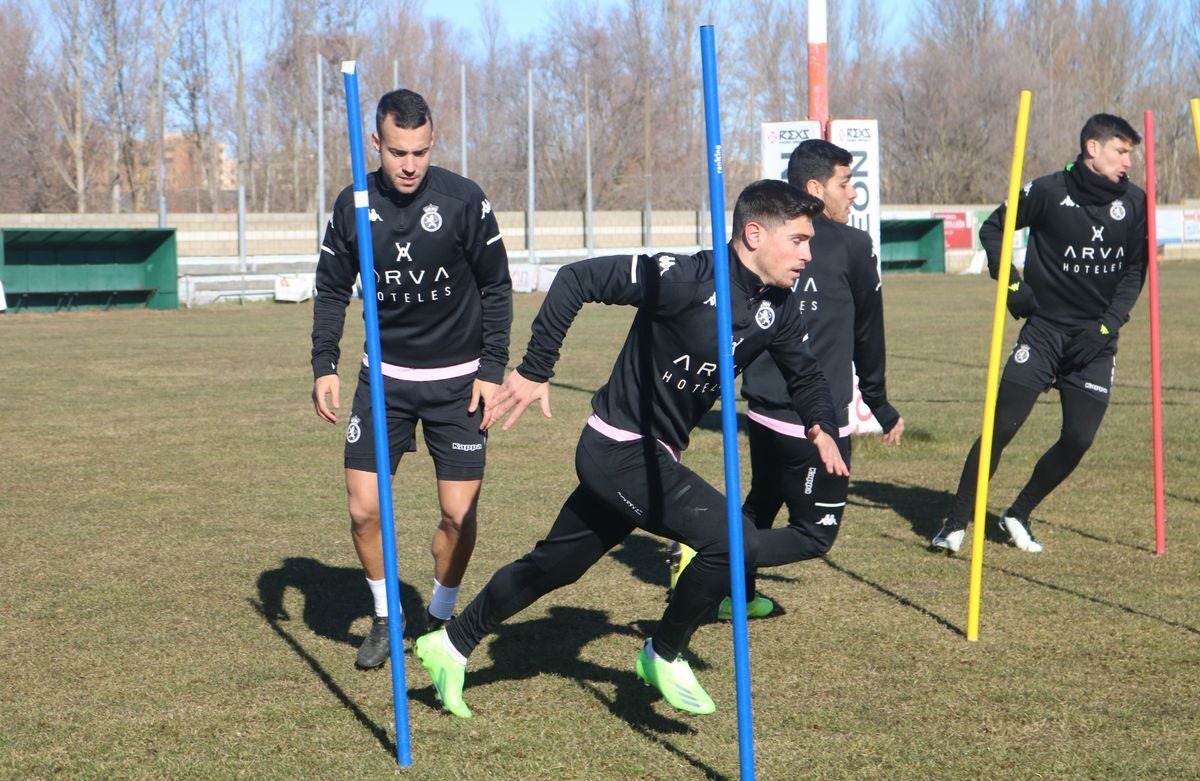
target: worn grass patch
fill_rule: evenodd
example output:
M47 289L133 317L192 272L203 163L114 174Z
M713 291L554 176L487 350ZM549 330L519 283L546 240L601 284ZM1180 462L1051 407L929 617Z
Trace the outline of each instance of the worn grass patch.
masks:
M413 769L395 768L390 676L353 669L353 650L367 629L369 598L348 538L340 464L342 428L321 423L310 409L309 307L259 304L175 311L0 315L4 381L0 394L0 778L350 778L401 775L415 779L733 779L739 775L730 627L705 626L693 641L697 670L720 708L709 718L679 716L634 678L637 643L662 612L665 545L637 534L576 584L553 594L506 625L472 657L466 696L478 716L466 723L440 713L423 672L408 655ZM1047 553L1033 557L1006 546L989 526L980 641L964 640L969 561L929 554L923 545L946 511L967 447L979 431L993 291L980 277L888 276L891 397L909 425L900 449L858 441L847 525L829 559L772 571L760 583L789 613L751 626L757 770L762 779L1200 778L1200 529L1200 465L1191 431L1200 401L1200 266L1167 266L1161 271L1168 554L1154 557L1147 312L1144 299L1123 334L1117 389L1096 444L1072 479L1035 511L1034 524ZM481 540L464 586L464 600L542 535L573 482L573 449L594 389L605 379L632 313L626 308L588 307L568 338L552 393L553 421L530 412L516 429L493 436L481 509ZM410 612L421 609L432 585L428 544L436 515L431 461L421 450L403 461L395 490L402 597ZM991 512L1003 511L1058 428L1057 399L1040 401L993 481ZM722 486L719 416L712 414L695 437L687 462ZM540 296L518 295L512 358L519 360ZM362 327L353 314L344 347L353 355ZM353 363L342 380L345 413L353 387Z

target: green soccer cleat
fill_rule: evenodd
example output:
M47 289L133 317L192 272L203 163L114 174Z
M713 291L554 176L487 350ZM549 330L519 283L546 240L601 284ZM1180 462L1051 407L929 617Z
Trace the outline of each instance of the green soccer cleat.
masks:
M679 710L698 715L713 713L716 709L714 703L695 677L688 663L681 657L672 662L668 662L661 658L648 654L645 645L637 657L635 668L638 678L659 690L668 703Z
M750 619L771 617L775 612L777 606L772 600L761 595L757 595L747 603L747 618ZM719 603L717 618L723 621L732 620L733 614L731 597L726 597Z
M443 708L459 718L468 719L474 715L464 701L462 695L465 678L465 664L459 662L451 656L445 645L448 642L444 628L419 637L414 644L415 652L425 669L429 672L439 700L443 703Z
M677 542L672 544L668 561L670 575L667 601L670 601L679 578L682 573L696 554L695 550L684 544Z

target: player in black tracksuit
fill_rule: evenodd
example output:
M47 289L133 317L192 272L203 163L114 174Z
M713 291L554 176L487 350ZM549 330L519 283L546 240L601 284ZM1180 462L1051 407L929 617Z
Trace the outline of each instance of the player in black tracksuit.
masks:
M415 450L414 432L418 420L434 461L441 516L432 544L435 573L426 622L436 624L450 617L475 542L477 501L485 463L486 435L481 429L483 407L502 381L507 359L512 308L507 256L490 203L475 182L429 164L434 125L424 98L408 90L397 90L381 97L372 140L380 153L381 167L368 176L366 202L369 207L391 471L394 475L403 452ZM363 669L383 666L389 654L386 599L369 378L365 348L347 430L344 461L353 540L375 601L375 621L355 661ZM337 372L345 314L359 270L355 191L349 186L338 196L323 240L317 270L312 337L313 399L317 414L333 424L340 404Z
M512 410L507 428L535 398L548 416L548 386L565 334L585 301L637 306L637 313L608 381L592 398L593 413L579 440L575 464L580 483L562 507L548 535L529 554L497 571L483 591L442 630L419 637L415 649L432 678L445 708L464 718L472 714L461 698L466 658L489 632L546 593L575 581L594 563L637 528L692 545L698 552L653 636L636 659L637 675L660 690L671 705L692 713L707 713L716 708L681 657L698 622L728 591L729 546L723 496L677 460L694 426L720 395L712 252L689 255L602 257L565 266L558 273L534 324L526 356L493 400L488 426ZM807 258L812 215L820 212L821 202L781 182L763 182L746 187L735 206L729 268L735 371L767 349L786 372L792 404L801 412L830 470L846 472L834 444L835 416L826 382L805 341L804 322L788 290ZM753 563L757 549L755 529L747 522L743 527L746 561Z
M1018 548L1031 553L1043 550L1029 529L1030 513L1051 491L1070 475L1090 446L1107 409L1115 377L1118 330L1128 319L1146 278L1146 193L1127 179L1132 150L1142 139L1125 119L1100 113L1088 120L1081 131L1081 155L1064 170L1034 180L1023 189L1018 203L1017 228L1030 227L1023 279L1013 268L1007 306L1015 318L1028 317L1002 374L997 401L990 472L995 473L1003 449L1023 424L1039 394L1053 387L1059 390L1063 421L1060 437L1038 461L1029 480L1000 522ZM931 540L931 548L957 552L974 508L980 444L977 440L968 455L952 508L942 530ZM1000 206L979 230L993 279L998 276L1005 205Z
M838 447L847 466L851 460L850 434L855 430L849 418L856 370L863 399L881 427L889 444L899 443L905 421L887 400L882 286L870 235L847 224L856 193L850 181L851 153L827 141L813 138L798 145L789 158L788 181L824 201L826 213L814 219L814 235L810 243L813 258L792 289L808 328L811 346L829 382L839 425ZM759 568L793 563L824 555L833 544L840 528L848 494L848 477L828 474L821 466L818 452L806 438L804 422L789 404L781 373L769 355L760 356L746 369L741 390L748 402L749 440L753 475L742 513L760 529ZM748 606L748 615L762 617L774 611L773 602L756 594ZM783 528L770 529L779 510L786 503L789 523Z

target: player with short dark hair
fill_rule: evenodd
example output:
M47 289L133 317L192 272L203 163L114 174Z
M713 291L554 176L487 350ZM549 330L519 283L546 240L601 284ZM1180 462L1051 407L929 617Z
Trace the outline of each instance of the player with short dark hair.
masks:
M863 399L883 429L886 443L899 444L905 421L887 400L882 288L870 235L847 224L856 193L851 181L852 153L828 141L813 138L799 144L788 159L788 182L823 201L824 212L813 219L814 234L809 246L816 261L807 266L793 287L793 295L805 319L811 347L829 382L839 424L838 450L849 467L851 456L849 407L852 403L856 370ZM761 531L757 567L784 565L822 556L831 548L839 532L848 494L848 478L821 470L820 454L806 436L806 426L789 403L784 379L769 354L763 354L748 366L743 376L742 393L748 402L748 425L752 479L742 512ZM754 592L753 569L746 615L763 619L780 612L775 601ZM695 552L681 545L672 546L669 595ZM786 504L789 524L776 530L771 528L780 509ZM732 605L727 597L718 605L718 619L732 618Z
M532 325L530 342L522 363L507 378L488 411L488 427L508 414L507 429L535 399L549 418L549 383L568 329L585 302L637 306L637 313L608 381L592 397L593 412L581 434L575 455L579 485L565 501L547 536L526 555L500 569L476 598L441 630L418 638L415 647L446 709L465 719L472 715L462 697L466 659L487 634L545 594L573 582L636 528L691 545L699 552L677 586L675 597L634 663L637 676L660 691L672 706L691 713L710 713L716 708L683 657L695 627L729 590L729 545L724 496L678 460L694 427L720 396L713 252L705 251L688 257L666 254L594 258L562 267ZM729 267L735 372L767 349L784 371L793 405L810 424L809 434L829 472L847 473L834 441L837 429L827 383L806 344L803 320L788 290L810 258L811 218L821 211L820 201L780 181L759 181L748 186L735 205ZM752 565L757 549L755 528L743 523L745 558Z
M478 498L485 464L486 434L481 428L485 408L501 382L507 361L512 305L507 256L490 202L474 182L429 163L434 140L433 118L423 96L403 88L386 94L379 101L372 141L380 156L380 167L368 177L368 200L374 255L381 355L392 475L404 452L415 450L415 428L418 421L434 461L441 515L433 538L434 582L425 622L437 627L452 615L458 589L475 545ZM353 541L373 596L375 619L357 655L356 665L364 670L384 665L389 655L388 621L369 379L365 350L346 434L344 464ZM359 271L354 187L347 187L338 196L323 240L317 270L312 337L313 401L318 416L334 424L340 401L338 365L345 314Z
M1087 120L1081 132L1081 154L1064 170L1033 180L1020 192L1015 226L1030 229L1023 276L1012 269L1007 305L1014 318L1027 318L1004 369L997 396L990 473L995 473L1003 450L1027 418L1039 394L1058 388L1063 421L1060 437L1038 461L1027 483L1002 518L1001 526L1018 549L1036 554L1044 549L1031 530L1030 515L1036 506L1072 473L1092 443L1108 406L1115 380L1118 331L1128 319L1145 280L1147 248L1146 194L1126 176L1141 137L1124 118L1098 113ZM953 506L941 530L931 539L930 549L957 553L974 510L980 445L977 439L967 457ZM998 277L1006 205L999 206L979 229L992 278Z

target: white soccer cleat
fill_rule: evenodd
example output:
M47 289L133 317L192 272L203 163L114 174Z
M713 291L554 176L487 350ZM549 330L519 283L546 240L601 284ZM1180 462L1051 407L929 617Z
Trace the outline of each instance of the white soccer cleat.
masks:
M1037 541L1020 520L1014 517L1006 516L1001 520L1000 525L1009 535L1012 542L1019 550L1032 553L1039 553L1043 551L1043 545Z
M944 550L951 554L958 554L965 536L965 529L950 529L947 525L943 525L942 529L932 538L929 546L930 550Z

